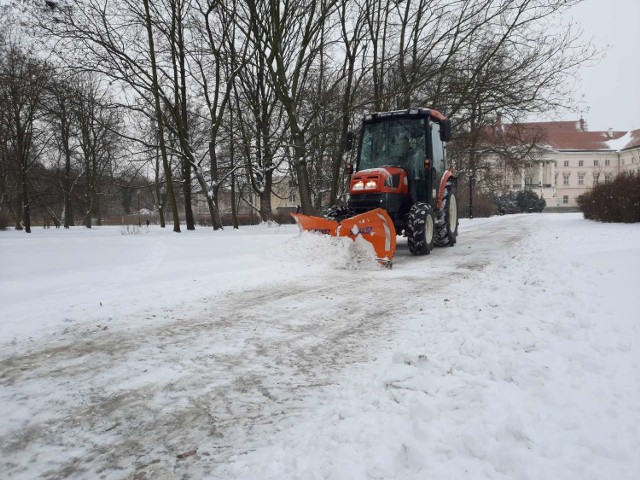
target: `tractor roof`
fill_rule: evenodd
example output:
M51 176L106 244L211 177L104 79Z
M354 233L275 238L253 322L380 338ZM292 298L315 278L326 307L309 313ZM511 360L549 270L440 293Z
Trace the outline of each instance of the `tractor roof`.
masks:
M368 121L386 118L401 117L410 117L414 116L419 117L430 116L439 122L448 118L438 111L430 108L410 108L406 109L384 112L374 112L369 114L364 117L364 122Z

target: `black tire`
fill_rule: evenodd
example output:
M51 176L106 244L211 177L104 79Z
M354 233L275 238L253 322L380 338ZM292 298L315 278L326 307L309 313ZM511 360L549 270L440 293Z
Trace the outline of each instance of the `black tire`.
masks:
M435 246L442 247L452 246L457 242L459 220L458 219L457 201L455 183L452 181L448 181L445 186L443 201L440 209L437 214Z
M408 223L407 227L408 244L411 254L416 255L426 255L430 253L433 248L435 239L435 217L429 204L420 202L413 205L409 213Z

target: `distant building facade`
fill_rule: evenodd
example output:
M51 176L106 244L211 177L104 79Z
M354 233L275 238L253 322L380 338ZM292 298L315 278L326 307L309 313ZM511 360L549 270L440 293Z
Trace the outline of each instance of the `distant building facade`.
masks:
M526 159L519 172L506 173L505 183L512 192L531 190L544 198L548 207L565 208L577 208L577 197L597 184L610 182L621 172L640 169L640 129L631 131L589 131L584 120L572 121L540 122L518 124L517 128L526 131L536 132L536 138L540 139L535 146L535 154ZM517 126L507 124L503 125L497 124L497 128L503 131Z

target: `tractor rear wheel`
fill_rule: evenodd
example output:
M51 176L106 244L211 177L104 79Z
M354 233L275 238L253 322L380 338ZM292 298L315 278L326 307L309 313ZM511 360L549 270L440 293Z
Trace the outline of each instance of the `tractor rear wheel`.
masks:
M446 183L444 193L442 205L438 215L438 219L436 227L436 233L435 244L439 247L453 246L457 242L458 228L458 218L456 190L454 182L450 181Z
M411 254L416 255L426 255L430 253L434 246L435 232L435 218L432 209L428 203L419 202L412 207L409 213L407 233L408 233L408 244Z

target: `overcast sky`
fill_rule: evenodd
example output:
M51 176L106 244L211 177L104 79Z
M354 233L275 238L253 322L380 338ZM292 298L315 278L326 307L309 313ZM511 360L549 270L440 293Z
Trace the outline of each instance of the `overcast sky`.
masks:
M584 98L581 103L584 117L591 131L606 130L610 127L619 130L640 129L640 0L586 0L570 10L566 20L572 20L583 27L585 40L592 38L596 46L606 50L606 57L594 66L584 67L580 72L580 81L576 86L576 99ZM581 116L579 111L565 113L559 118L537 118L534 120L576 120ZM0 5L7 4L9 0L0 0Z
M571 10L574 20L582 25L586 39L593 36L594 43L602 48L608 46L606 57L595 66L583 68L581 72L581 81L578 85L577 96L584 95L584 105L590 109L583 114L591 131L606 130L611 127L615 130L623 130L640 129L640 0L585 0ZM568 113L561 118L569 121L580 117L579 113Z

